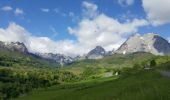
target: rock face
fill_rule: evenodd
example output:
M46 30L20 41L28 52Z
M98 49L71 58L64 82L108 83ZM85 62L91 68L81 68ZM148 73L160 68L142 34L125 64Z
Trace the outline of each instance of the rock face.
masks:
M23 43L17 42L1 42L0 40L0 49L3 50L7 50L12 52L17 51L15 52L26 53L24 54L28 53L28 51L26 47Z
M74 62L73 58L71 58L71 57L60 54L46 53L38 53L40 54L35 54L37 55L44 59L49 60L55 61L56 62L62 65L70 64L70 63Z
M106 53L105 49L100 46L96 46L95 49L91 50L87 55L86 58L89 59L100 59L104 57Z
M128 41L124 42L116 52L116 53L127 54L125 53L141 52L147 52L151 53L155 55L169 55L170 53L170 43L166 40L157 34L151 33L147 33L149 34L146 34L142 36L138 34L132 36L128 39L126 40Z

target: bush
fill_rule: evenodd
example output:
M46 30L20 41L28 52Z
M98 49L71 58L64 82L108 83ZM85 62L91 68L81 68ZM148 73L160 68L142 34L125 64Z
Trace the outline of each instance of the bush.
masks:
M156 65L156 61L155 60L151 60L150 63L150 67L155 67Z
M77 76L70 72L64 72L66 71L59 72L61 71L43 70L38 69L36 70L24 70L8 68L0 68L0 98L4 99L13 98L14 98L20 95L20 94L24 94L35 88L41 88L39 87L45 88L50 86L55 85L59 83L59 81L62 82L70 82L75 81L79 79Z

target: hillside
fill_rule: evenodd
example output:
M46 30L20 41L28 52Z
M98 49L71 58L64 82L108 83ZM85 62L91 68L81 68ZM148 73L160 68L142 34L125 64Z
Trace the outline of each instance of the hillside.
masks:
M13 52L0 49L0 66L9 67L25 67L40 68L45 68L54 67L54 68L59 66L59 64L55 62L50 61L42 59L39 57L33 54L25 54L15 51L13 51Z
M114 54L110 56L107 56L102 59L98 59L94 60L95 59L89 59L91 60L88 59L77 61L74 63L70 65L63 67L63 70L66 70L71 71L76 73L80 73L81 72L87 67L101 69L109 69L107 70L116 69L121 69L125 67L133 67L135 63L136 64L140 64L138 65L145 64L147 62L148 62L156 57L156 56L153 55L149 53L143 52L135 52L137 53L127 54L126 55L120 54Z
M36 90L23 97L18 98L13 100L57 100L55 99L62 100L169 100L170 98L170 94L169 96L170 90L170 79L161 75L158 70L154 69L155 70L141 70L131 69L129 70L124 70L118 79L114 79L108 78L107 80L99 81L93 81L93 80L86 82L82 82L75 84L68 84L59 86L55 86L47 89L42 89ZM159 67L165 67L164 64Z

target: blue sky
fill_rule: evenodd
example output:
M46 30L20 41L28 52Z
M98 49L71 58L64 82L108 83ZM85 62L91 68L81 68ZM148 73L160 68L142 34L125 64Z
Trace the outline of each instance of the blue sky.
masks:
M84 53L92 48L96 45L101 45L107 49L107 50L111 50L111 48L117 48L117 45L120 45L128 36L132 34L137 33L143 34L152 32L157 33L166 38L170 37L169 33L170 21L170 14L166 14L170 11L170 7L165 5L170 3L170 2L166 0L153 0L73 0L12 0L0 0L0 27L1 29L0 34L6 34L1 32L2 30L8 32L7 28L11 29L16 28L16 30L20 32L20 28L22 34L29 34L28 37L34 37L48 45L37 44L40 42L38 41L36 45L43 45L39 48L35 48L30 44L26 43L27 46L30 47L30 51L41 52L46 52L67 53L69 54L76 49L79 49L78 55ZM107 25L112 25L111 23L105 23L104 22L105 26L99 25L101 20L107 20L115 22L111 28L111 34L109 30L110 29L106 29ZM5 36L0 36L1 40L8 41L13 41L28 42L27 40L19 39L14 40L12 39L4 39ZM158 10L154 5L160 2L166 3L162 10ZM93 41L92 38L96 39L93 45L88 46L88 43L82 41L88 40L88 38L92 39L88 41ZM49 44L54 44L56 48L49 49L42 51L43 48L47 48ZM102 37L113 36L113 41L108 41L105 44L105 38ZM99 32L98 34L88 29L95 26L100 26L100 28L93 31ZM11 34L11 38L15 33L16 37L22 37L17 35L20 33L16 33L15 29ZM103 40L99 41L95 37L99 36L100 34ZM96 22L98 25L87 26ZM120 27L115 27L119 22ZM127 29L121 32L121 28ZM58 46L66 44L66 47ZM87 33L89 32L93 32L95 34ZM45 42L48 38L49 42ZM87 23L88 25L82 24L83 23ZM47 39L43 41L44 37ZM85 51L82 52L81 48ZM55 50L57 48L61 50ZM137 19L137 21L133 20ZM120 41L116 40L119 39ZM24 30L21 29L24 28Z

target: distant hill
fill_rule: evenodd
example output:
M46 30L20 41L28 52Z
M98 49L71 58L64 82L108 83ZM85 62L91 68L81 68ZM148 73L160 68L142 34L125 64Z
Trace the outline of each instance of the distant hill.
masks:
M85 67L98 68L106 68L111 69L115 68L116 69L120 69L126 67L133 67L134 64L140 64L148 62L154 58L155 56L156 58L156 56L150 53L142 52L136 52L134 53L128 54L122 55L124 54L114 54L110 56L107 56L101 59L87 59L76 61L72 64L65 67L68 70L75 71L73 72L78 71L82 71Z

